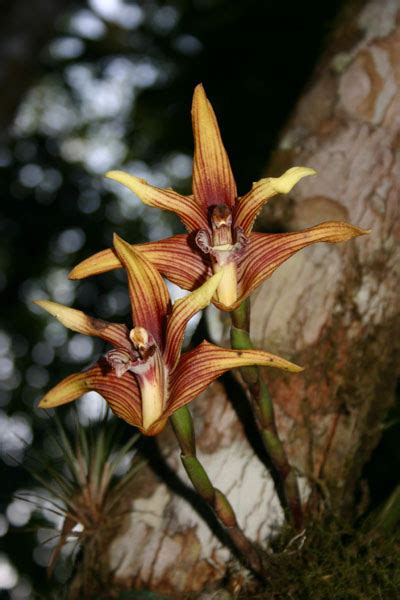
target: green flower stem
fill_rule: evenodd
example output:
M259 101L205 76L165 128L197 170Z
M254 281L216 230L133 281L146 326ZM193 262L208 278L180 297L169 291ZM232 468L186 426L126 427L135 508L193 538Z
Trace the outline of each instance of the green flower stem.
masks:
M255 548L245 535L238 525L235 513L226 496L219 490L213 486L204 468L196 456L196 447L193 423L190 411L187 407L182 407L170 417L173 428L181 449L181 460L189 478L197 492L213 510L219 521L248 566L256 573L264 578L265 574L261 560Z
M284 447L279 437L276 427L273 404L267 386L263 380L258 366L247 366L240 369L242 377L247 386L253 400L263 442L265 447L282 483L283 488L292 523L296 529L301 530L303 526L303 514L296 475L288 460ZM250 303L248 299L230 313L232 322L231 333L231 346L235 349L252 349L253 345L249 334L250 326Z

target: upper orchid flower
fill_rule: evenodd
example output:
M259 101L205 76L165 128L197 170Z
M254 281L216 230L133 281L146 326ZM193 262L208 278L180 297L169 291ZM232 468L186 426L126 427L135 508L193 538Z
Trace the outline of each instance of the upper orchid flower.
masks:
M255 219L264 204L277 193L288 193L301 178L316 174L313 169L305 167L293 167L277 178L266 178L259 180L245 196L239 198L227 154L223 145L215 114L201 84L194 91L192 113L195 147L193 166L193 196L183 196L170 189L159 189L132 175L118 171L110 171L106 176L121 183L130 189L147 205L175 212L188 230L188 235L177 235L164 240L136 246L170 280L185 289L192 290L224 266L224 272L213 301L220 309L233 310L285 261L302 248L317 242L340 242L368 232L344 222L326 222L299 232L282 234L264 234L251 232ZM82 262L71 272L70 277L78 279L122 266L114 250L106 250Z
M169 294L165 282L152 264L116 235L113 243L118 258L127 271L134 326L130 331L125 325L112 323L92 318L77 310L49 301L44 300L36 302L70 329L88 335L96 336L113 345L114 349L110 351L93 366L86 371L70 375L46 394L39 404L44 408L52 408L72 401L91 390L99 392L106 400L115 414L148 435L154 435L161 431L170 415L179 408L190 402L214 380L230 368L255 364L275 367L295 372L301 368L281 358L265 352L254 350L238 351L226 349L204 342L193 350L181 356L181 348L186 324L194 314L209 304L222 276L222 272L215 275L194 292L176 302L171 310Z

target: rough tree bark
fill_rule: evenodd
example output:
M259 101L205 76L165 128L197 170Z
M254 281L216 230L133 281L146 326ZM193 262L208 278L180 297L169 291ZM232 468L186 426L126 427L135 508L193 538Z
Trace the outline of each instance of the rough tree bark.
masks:
M275 198L264 215L265 222L296 230L330 219L346 220L373 231L370 235L339 246L319 245L303 251L278 270L253 299L253 335L257 345L308 366L303 374L286 376L268 369L267 376L276 405L279 431L285 440L290 458L304 477L304 490L323 490L325 503L343 512L353 505L355 485L359 482L361 469L379 439L381 419L393 401L399 354L399 310L396 296L399 284L400 190L400 62L400 0L371 0L344 21L290 120L268 172L274 175L295 164L313 166L320 175L303 181L289 197ZM124 507L131 511L110 543L104 559L118 581L164 591L196 591L225 576L230 555L189 502L173 492L149 470L143 471ZM199 451L213 482L226 493L236 510L241 524L249 537L264 544L283 517L272 480L251 446L223 385L218 382L194 403ZM171 433L167 431L158 441L170 467L186 482ZM243 398L236 397L235 402L243 405Z

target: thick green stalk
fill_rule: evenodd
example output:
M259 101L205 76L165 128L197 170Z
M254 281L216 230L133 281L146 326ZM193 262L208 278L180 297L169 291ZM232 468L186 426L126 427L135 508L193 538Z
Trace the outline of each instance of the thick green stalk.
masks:
M265 574L260 557L252 543L248 539L238 525L235 513L226 496L219 490L213 486L204 468L196 456L196 448L192 417L188 407L182 407L170 417L173 428L181 449L181 460L189 478L197 492L212 509L226 532L244 560L255 573L264 578Z
M288 460L285 450L277 431L275 420L273 403L266 385L261 376L259 366L248 366L240 369L242 377L247 386L253 400L263 442L273 465L281 481L293 526L299 530L303 527L303 514L296 475ZM250 326L250 305L249 300L245 300L239 307L230 313L232 322L231 333L231 346L235 349L252 349L253 345L249 334Z

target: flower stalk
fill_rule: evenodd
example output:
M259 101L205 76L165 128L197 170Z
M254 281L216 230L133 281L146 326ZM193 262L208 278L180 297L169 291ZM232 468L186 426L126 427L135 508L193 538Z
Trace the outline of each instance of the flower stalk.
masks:
M265 573L260 556L252 543L245 535L239 526L234 510L226 497L221 491L214 487L196 454L196 445L192 418L189 408L185 406L173 413L170 418L175 434L181 449L181 461L192 484L196 491L210 507L242 558L252 571L261 577L265 577Z
M273 403L266 384L261 375L260 369L256 366L246 366L239 369L253 401L256 415L263 443L280 480L284 494L290 519L294 528L300 531L303 527L303 514L296 474L287 457L284 446L277 431ZM231 312L231 347L238 350L252 349L253 345L250 336L250 303L247 299Z

